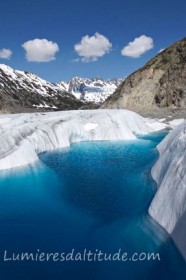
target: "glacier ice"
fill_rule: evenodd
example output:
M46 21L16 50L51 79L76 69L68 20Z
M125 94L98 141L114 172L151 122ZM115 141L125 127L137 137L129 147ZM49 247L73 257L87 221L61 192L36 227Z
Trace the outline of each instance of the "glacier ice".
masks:
M186 121L182 121L182 123L173 129L170 133L158 146L160 156L158 160L155 164L152 169L152 176L158 185L158 190L150 206L149 210L149 214L163 227L170 233L177 246L180 250L185 258L186 260Z
M9 115L1 115L0 120L0 170L8 169L32 163L38 160L38 154L45 151L49 151L68 146L72 143L83 141L106 140L126 140L135 139L137 134L146 134L156 129L145 119L133 112L125 110L91 110L83 111L79 110L77 111L69 111L46 113L40 113Z

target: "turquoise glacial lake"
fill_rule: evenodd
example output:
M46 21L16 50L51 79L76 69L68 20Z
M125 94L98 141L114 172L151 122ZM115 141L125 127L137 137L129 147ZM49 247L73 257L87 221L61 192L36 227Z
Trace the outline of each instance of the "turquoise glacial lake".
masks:
M186 280L186 264L170 237L148 214L148 208L156 192L157 187L151 176L150 170L158 157L157 145L167 133L161 132L142 137L135 141L85 142L75 144L68 148L40 154L40 161L31 166L0 173L0 279L5 280L118 280L182 280ZM102 252L112 256L118 252L127 253L128 261L114 260L100 261L74 260L76 254L83 255L84 251L95 253ZM69 259L59 260L56 254L56 261L51 258L42 261L19 259L22 252L33 253L36 259L36 253L52 253L62 254ZM135 253L142 257L146 256L150 253L159 254L160 259L147 261L147 259L134 261L130 259Z

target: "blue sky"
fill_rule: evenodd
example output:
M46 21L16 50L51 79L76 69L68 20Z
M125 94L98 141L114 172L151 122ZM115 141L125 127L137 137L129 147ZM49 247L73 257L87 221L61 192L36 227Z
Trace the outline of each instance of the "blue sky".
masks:
M117 77L123 77L128 75L143 65L163 48L186 36L186 0L162 0L150 1L145 0L139 1L135 0L131 1L117 0L96 0L92 1L86 0L67 0L7 0L1 1L0 10L0 16L1 20L0 31L0 63L4 63L14 68L21 70L29 70L50 81L55 82L63 80L67 80L75 76L88 77L101 77L107 79ZM120 51L129 44L129 42L133 42L132 46L123 50L123 56Z

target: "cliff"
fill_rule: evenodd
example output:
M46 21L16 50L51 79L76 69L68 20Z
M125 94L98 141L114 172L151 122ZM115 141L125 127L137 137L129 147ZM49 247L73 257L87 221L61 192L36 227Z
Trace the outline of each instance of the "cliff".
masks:
M151 111L152 109L171 108L175 108L186 109L186 37L166 49L152 59L143 67L126 78L111 96L106 100L102 106L102 108L116 108L120 109L123 108L132 110L138 112Z

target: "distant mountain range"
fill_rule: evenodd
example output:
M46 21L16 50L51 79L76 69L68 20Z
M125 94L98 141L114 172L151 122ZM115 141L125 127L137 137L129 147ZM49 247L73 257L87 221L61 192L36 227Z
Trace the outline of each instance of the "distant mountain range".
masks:
M109 95L113 93L122 80L121 79L117 79L106 81L99 79L74 78L68 82L61 82L57 84L49 82L28 71L19 71L0 63L0 113L17 113L24 112L45 111L61 110L82 109L96 108L99 104L105 100Z
M119 78L108 80L104 80L100 78L93 78L91 79L85 78L76 77L67 82L62 82L57 85L61 87L61 89L62 89L72 94L78 99L85 102L92 102L98 104L99 104L105 101L116 89L124 79L117 79Z

